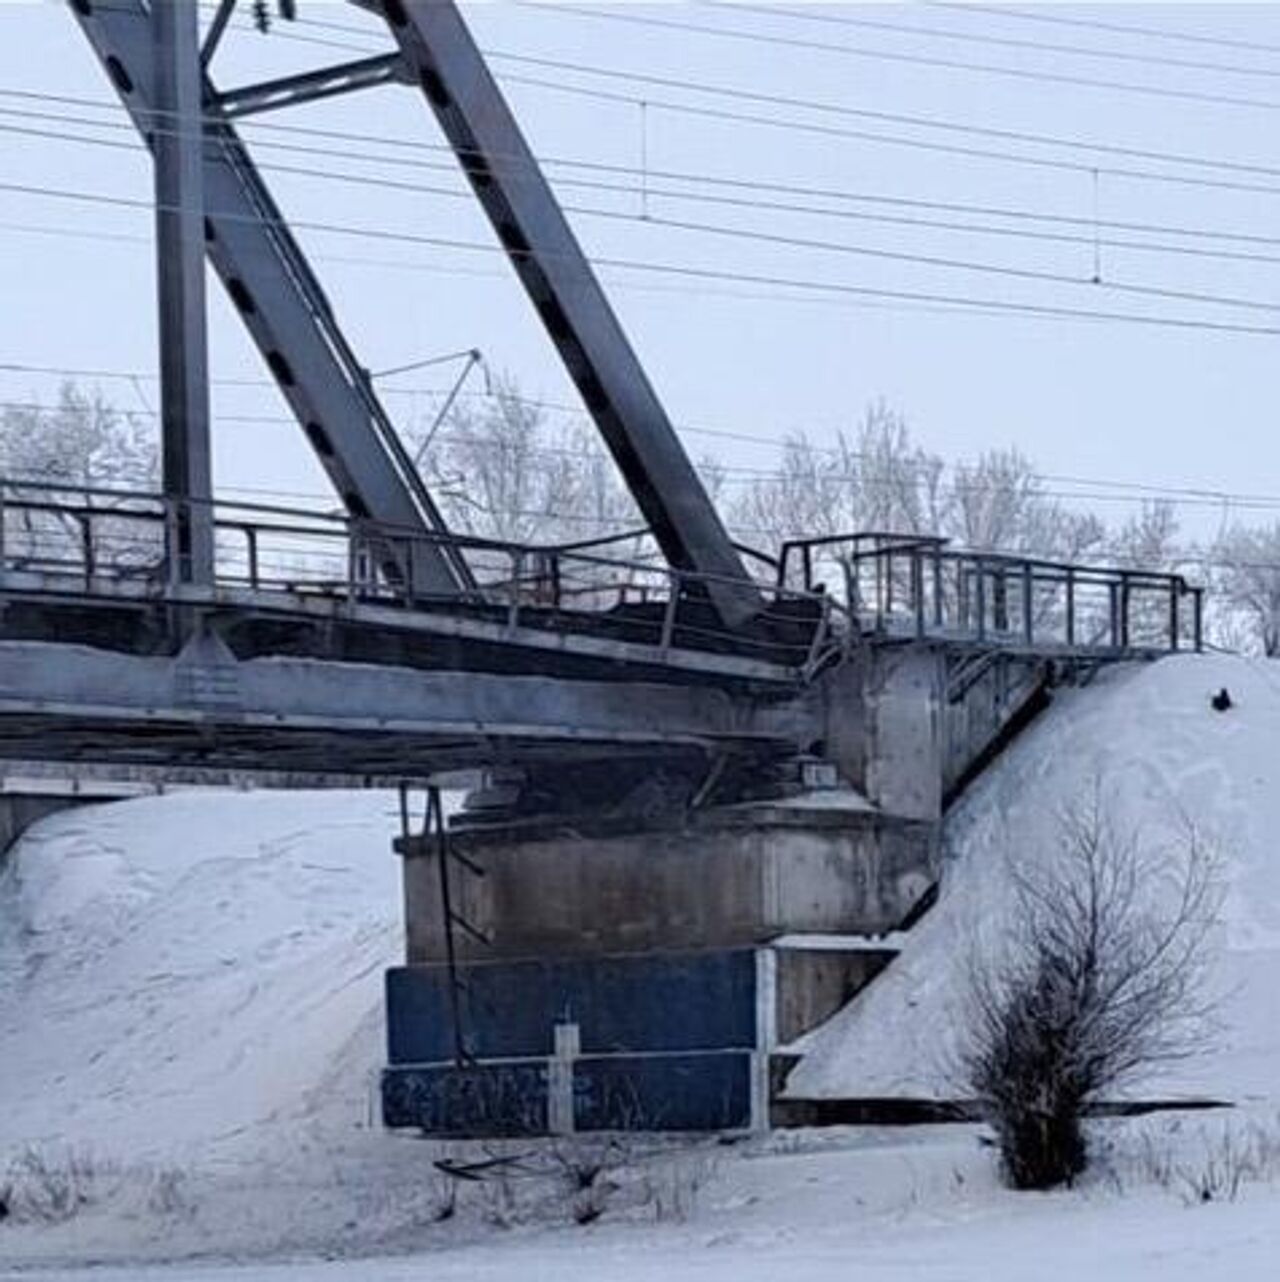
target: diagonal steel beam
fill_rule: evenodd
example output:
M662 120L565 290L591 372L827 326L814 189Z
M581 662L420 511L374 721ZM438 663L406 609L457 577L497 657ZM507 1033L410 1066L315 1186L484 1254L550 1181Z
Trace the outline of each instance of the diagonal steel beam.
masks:
M400 54L391 54L374 56L240 88L222 93L217 104L228 119L313 101L406 79L408 74Z
M216 105L216 90L206 76L203 149L207 256L350 514L425 534L444 531L445 524L334 318L331 307L239 137ZM155 62L149 8L140 0L69 0L70 6L140 133L153 149L156 114ZM453 596L471 587L471 578L457 550L441 544L421 544L411 566L387 564L391 573L411 574L415 588L422 594Z
M708 589L721 618L734 625L743 622L762 609L762 602L574 234L453 0L354 0L382 14L471 183L476 194L667 559L675 567L709 576Z

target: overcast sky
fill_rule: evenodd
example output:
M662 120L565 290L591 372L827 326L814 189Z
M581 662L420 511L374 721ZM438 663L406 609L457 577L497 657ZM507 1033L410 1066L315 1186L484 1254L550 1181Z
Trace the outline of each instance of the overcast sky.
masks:
M570 215L589 254L721 275L603 269L610 294L673 419L684 429L719 429L777 441L799 428L826 439L878 398L904 413L919 441L950 459L1017 444L1050 474L1280 495L1280 379L1280 9L1260 6L1033 6L1029 20L974 5L611 5L590 11L485 3L465 10L538 155L620 167L610 171L551 168L564 203L616 216ZM533 396L574 400L554 352L462 184L417 91L387 88L275 115L245 132L290 217L352 231L299 230L361 358L374 371L473 346ZM148 212L0 189L0 362L141 373L140 383L103 378L100 386L127 408L155 405L155 322ZM2 0L0 17L0 183L147 200L149 167L77 25L61 4ZM318 493L326 482L269 385L215 386L217 480L221 486ZM213 69L222 88L388 46L378 22L347 3L299 0L300 21L260 35L242 24L229 33ZM258 380L266 373L212 281L211 340L214 378ZM867 290L1193 322L1194 328L977 311L842 291ZM732 465L769 468L772 448L687 430L689 449ZM51 396L56 377L0 371L4 400ZM440 388L449 378L443 367L384 381L387 388ZM399 418L428 412L430 398L390 391L387 402ZM920 219L1035 232L1024 237L919 225ZM1100 28L1099 22L1197 36L1195 42ZM832 249L724 234L724 229L828 243ZM1195 533L1220 520L1219 511L1186 507ZM281 125L340 131L357 139L281 131ZM1190 229L1210 236L1115 227L1116 223ZM434 246L412 237L474 242L475 250ZM720 196L719 204L674 198L675 190ZM1239 306L1142 290L1232 298ZM573 178L605 182L624 191L566 185ZM1138 153L1174 153L1203 163L1179 163ZM720 233L671 227L672 222L712 224ZM977 213L978 208L1082 221ZM1106 242L1158 243L1159 253ZM815 206L840 216L765 206ZM727 277L786 279L789 287Z

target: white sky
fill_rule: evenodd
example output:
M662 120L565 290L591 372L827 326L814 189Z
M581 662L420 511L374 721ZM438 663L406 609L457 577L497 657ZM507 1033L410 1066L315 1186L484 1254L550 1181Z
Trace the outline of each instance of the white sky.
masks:
M1035 11L1246 42L1253 47L1195 44L933 6L810 5L788 14L706 4L610 5L607 12L1038 73L1019 77L645 26L514 4L483 4L465 10L484 49L901 115L1271 167L1273 175L1162 163L642 85L494 58L495 71L645 98L647 166L659 170L1093 218L1095 165L1102 218L1280 237L1280 8L1236 5L1040 6ZM1016 443L1048 473L1280 494L1275 335L1244 335L874 305L786 290L606 271L610 294L675 422L779 439L799 427L825 438L881 397L906 415L919 441L950 459ZM449 157L399 144L442 141L417 91L388 88L263 119L365 135L369 141L288 140L348 153L317 156L254 148L258 160L313 172L265 174L293 219L367 228L373 237L299 231L357 350L374 371L474 345L532 395L570 401L575 394L502 256L393 240L385 232L493 243L492 233L470 200L316 178L317 168L464 191L454 172L363 159L371 155L438 165ZM1092 226L1057 228L1086 237L1075 245L649 197L651 215L1070 276L1067 285L575 215L570 217L590 254L868 287L1280 328L1280 244L1227 243L1226 247L1277 258L1275 264L1101 248L1103 281L1246 298L1271 310L1142 298L1093 283ZM154 373L156 356L148 213L0 190L0 361ZM133 133L11 114L32 111L121 123L123 113L14 96L22 91L116 101L77 25L61 4L0 0L0 182L148 199L149 167ZM294 426L235 418L286 414L272 387L215 388L219 485L318 493L326 484ZM536 153L638 167L642 158L641 107L504 81ZM298 0L302 21L264 36L242 27L230 32L214 68L222 88L357 54L297 40L300 35L376 50L388 44L376 20L337 0ZM1078 164L1072 171L674 112L659 99ZM263 378L266 374L212 280L212 369L216 378ZM1251 69L1210 71L991 44L991 37ZM771 449L690 433L690 450L742 466L771 467ZM1122 178L1116 167L1274 186L1276 195ZM1049 81L1044 75L1105 80L1262 104L1232 105ZM0 371L0 398L51 396L57 379ZM564 202L638 213L640 197L559 187ZM875 30L816 18L854 18L963 33L975 41ZM124 407L155 403L155 383L101 382ZM114 139L128 150L13 132L17 128ZM449 375L442 368L387 381L389 386L442 387ZM426 412L429 400L392 394L387 402L398 417ZM1185 508L1190 534L1213 529L1221 511ZM901 215L975 221L978 216L898 208ZM251 144L289 136L246 127ZM884 214L891 206L844 203L843 208ZM1223 243L1155 236L1191 247Z

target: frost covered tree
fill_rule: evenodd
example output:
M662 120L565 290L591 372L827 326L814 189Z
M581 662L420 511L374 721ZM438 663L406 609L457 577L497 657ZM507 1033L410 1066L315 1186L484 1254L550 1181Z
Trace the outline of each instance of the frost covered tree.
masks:
M130 489L154 489L159 471L159 454L153 426L117 409L98 392L87 393L72 382L64 382L53 405L43 406L37 402L7 406L0 418L0 474L13 481L26 480L54 485L72 491L103 487Z
M1108 540L1110 558L1121 566L1154 570L1171 570L1178 559L1177 541L1179 533L1179 524L1173 503L1163 500L1152 502L1144 502L1137 513L1129 517L1125 522Z
M932 533L939 529L943 460L914 444L905 420L881 402L868 408L853 433L839 432L831 446L818 445L805 433L791 435L784 443L777 473L756 479L742 489L729 507L728 522L748 540L765 546L772 553L789 537L838 535L856 530L896 533Z
M965 1043L959 1059L958 1086L995 1130L1006 1180L1016 1188L1047 1188L1074 1181L1089 1159L1082 1120L1107 1094L1147 1073L1194 1053L1202 1044L1210 1008L1206 998L1206 940L1217 909L1217 885L1211 852L1190 826L1176 847L1157 847L1140 835L1121 832L1105 811L1098 787L1093 794L1063 816L1058 849L1029 855L1014 874L1006 936L997 950L971 964Z
M1105 528L1096 517L1070 510L1046 493L1044 482L1029 459L1016 449L989 450L970 463L957 463L943 524L946 533L962 546L976 550L1027 554L1046 558L1074 560L1098 551L1105 541Z
M510 379L497 380L492 397L456 406L433 439L426 441L421 471L438 498L451 529L474 537L521 544L581 541L640 526L639 516L598 433L587 424L556 430L543 407L521 395ZM423 428L416 428L410 434L421 447Z
M1236 527L1221 538L1214 550L1219 591L1227 607L1245 626L1245 638L1269 657L1280 656L1280 523L1267 527Z
M159 483L159 451L153 424L115 409L99 392L86 393L73 382L63 382L55 403L47 407L35 402L7 406L0 416L0 472L15 494L39 495L105 514L92 518L94 537L121 560L154 558L161 535L159 526L110 515L129 506L129 500L101 490L154 491ZM81 530L63 514L18 509L4 515L6 543L10 554L56 560L80 556ZM51 494L33 487L54 487Z

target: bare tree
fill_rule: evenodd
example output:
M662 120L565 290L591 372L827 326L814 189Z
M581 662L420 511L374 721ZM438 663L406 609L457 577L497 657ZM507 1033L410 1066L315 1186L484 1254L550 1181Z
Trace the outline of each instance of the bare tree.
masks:
M56 403L48 407L35 402L7 407L0 417L0 472L8 479L34 481L65 487L69 491L112 486L137 489L154 487L158 474L158 448L153 427L113 407L99 392L86 393L71 381L62 384Z
M132 500L98 492L102 488L126 491L155 491L159 472L159 450L153 424L117 410L96 391L88 394L72 382L64 382L55 404L46 407L37 402L8 406L0 417L0 472L14 494L43 497L105 513L93 519L94 540L121 561L153 559L160 545L160 528L154 521L141 523L122 515ZM59 514L20 509L4 515L10 553L31 558L56 560L79 556L81 530ZM35 484L55 489L35 491Z
M1104 528L1097 518L1066 509L1046 493L1043 481L1029 459L1016 449L986 451L971 463L958 463L954 470L954 483L945 516L945 531L961 546L974 550L1031 554L1047 558L1076 559L1098 549L1104 541Z
M1210 1008L1206 998L1206 940L1217 906L1217 882L1210 852L1190 825L1176 847L1155 847L1134 834L1120 832L1104 811L1100 787L1062 817L1059 847L1052 858L1036 859L1014 876L1009 933L1001 950L972 964L966 1042L958 1063L960 1085L996 1131L1005 1177L1016 1188L1045 1188L1071 1182L1087 1165L1083 1117L1109 1093L1148 1072L1194 1053L1203 1043Z
M581 541L639 526L636 509L597 433L586 425L555 431L543 407L520 394L510 379L499 379L491 398L456 406L434 439L418 443L423 453L422 472L439 497L450 527L476 537L521 544Z
M1179 531L1179 524L1173 504L1166 500L1142 503L1139 511L1125 522L1109 540L1111 558L1122 566L1152 570L1168 569L1173 566L1177 558L1176 544Z
M1215 550L1220 591L1226 605L1244 620L1252 640L1268 658L1280 655L1280 523L1267 527L1236 527L1221 538Z
M881 402L868 407L853 434L839 433L831 446L818 446L804 433L793 435L784 443L778 473L758 478L739 491L729 508L729 524L744 541L776 554L784 540L799 537L830 537L859 532L918 534L938 532L942 509L942 460L914 444L905 420ZM850 549L834 546L816 551L815 564L820 577L825 569L839 583L839 563Z

